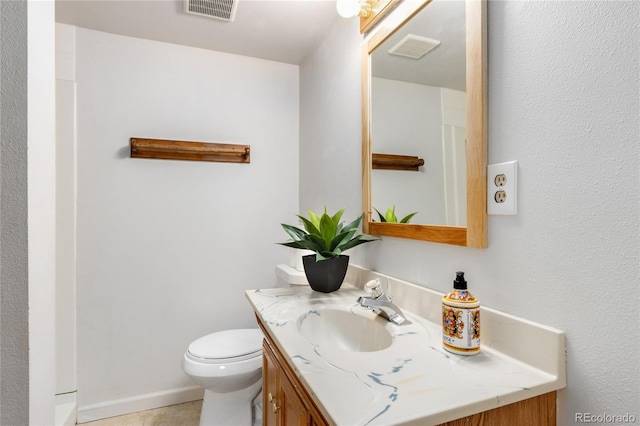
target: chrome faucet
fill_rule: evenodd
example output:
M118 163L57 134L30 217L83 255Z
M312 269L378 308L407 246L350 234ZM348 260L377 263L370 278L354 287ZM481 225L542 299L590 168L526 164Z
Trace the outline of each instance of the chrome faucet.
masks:
M399 307L392 303L392 298L384 293L380 279L376 278L367 282L364 287L364 290L372 297L359 297L357 303L363 307L371 309L377 314L397 325L406 325L411 323L402 312Z

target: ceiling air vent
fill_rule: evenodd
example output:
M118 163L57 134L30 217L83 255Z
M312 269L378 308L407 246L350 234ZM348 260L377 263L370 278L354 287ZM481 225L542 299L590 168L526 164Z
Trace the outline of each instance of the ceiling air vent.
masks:
M440 41L425 37L417 36L412 34L408 34L397 44L389 50L389 54L393 54L418 59L440 44Z
M227 21L234 21L238 0L184 0L184 9L186 13L194 14Z

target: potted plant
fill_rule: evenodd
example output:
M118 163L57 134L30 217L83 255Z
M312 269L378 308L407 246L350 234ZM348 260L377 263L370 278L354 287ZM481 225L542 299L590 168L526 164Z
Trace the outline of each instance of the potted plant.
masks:
M358 233L358 228L362 219L362 215L345 226L341 221L344 208L332 215L328 214L326 208L320 217L312 211L308 211L309 218L297 215L302 222L303 229L291 225L281 224L286 233L293 239L279 244L289 247L310 250L316 254L303 256L303 265L306 277L312 289L322 292L328 293L339 289L346 275L349 257L342 252L362 244L379 239L366 234Z

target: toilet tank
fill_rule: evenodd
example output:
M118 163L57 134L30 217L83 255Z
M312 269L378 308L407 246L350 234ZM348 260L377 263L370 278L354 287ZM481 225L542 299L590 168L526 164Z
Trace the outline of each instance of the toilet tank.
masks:
M307 280L304 271L298 270L288 265L284 264L278 264L275 271L276 272L277 282L276 286L280 288L303 285L309 285Z

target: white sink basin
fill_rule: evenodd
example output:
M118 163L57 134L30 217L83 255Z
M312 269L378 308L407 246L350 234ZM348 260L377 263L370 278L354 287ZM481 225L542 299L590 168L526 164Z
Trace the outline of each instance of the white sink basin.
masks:
M297 325L299 330L310 342L323 348L354 352L370 352L383 350L392 345L392 335L387 329L388 321L368 311L360 313L352 311L348 308L334 307L321 307L321 308L309 311L298 318Z

